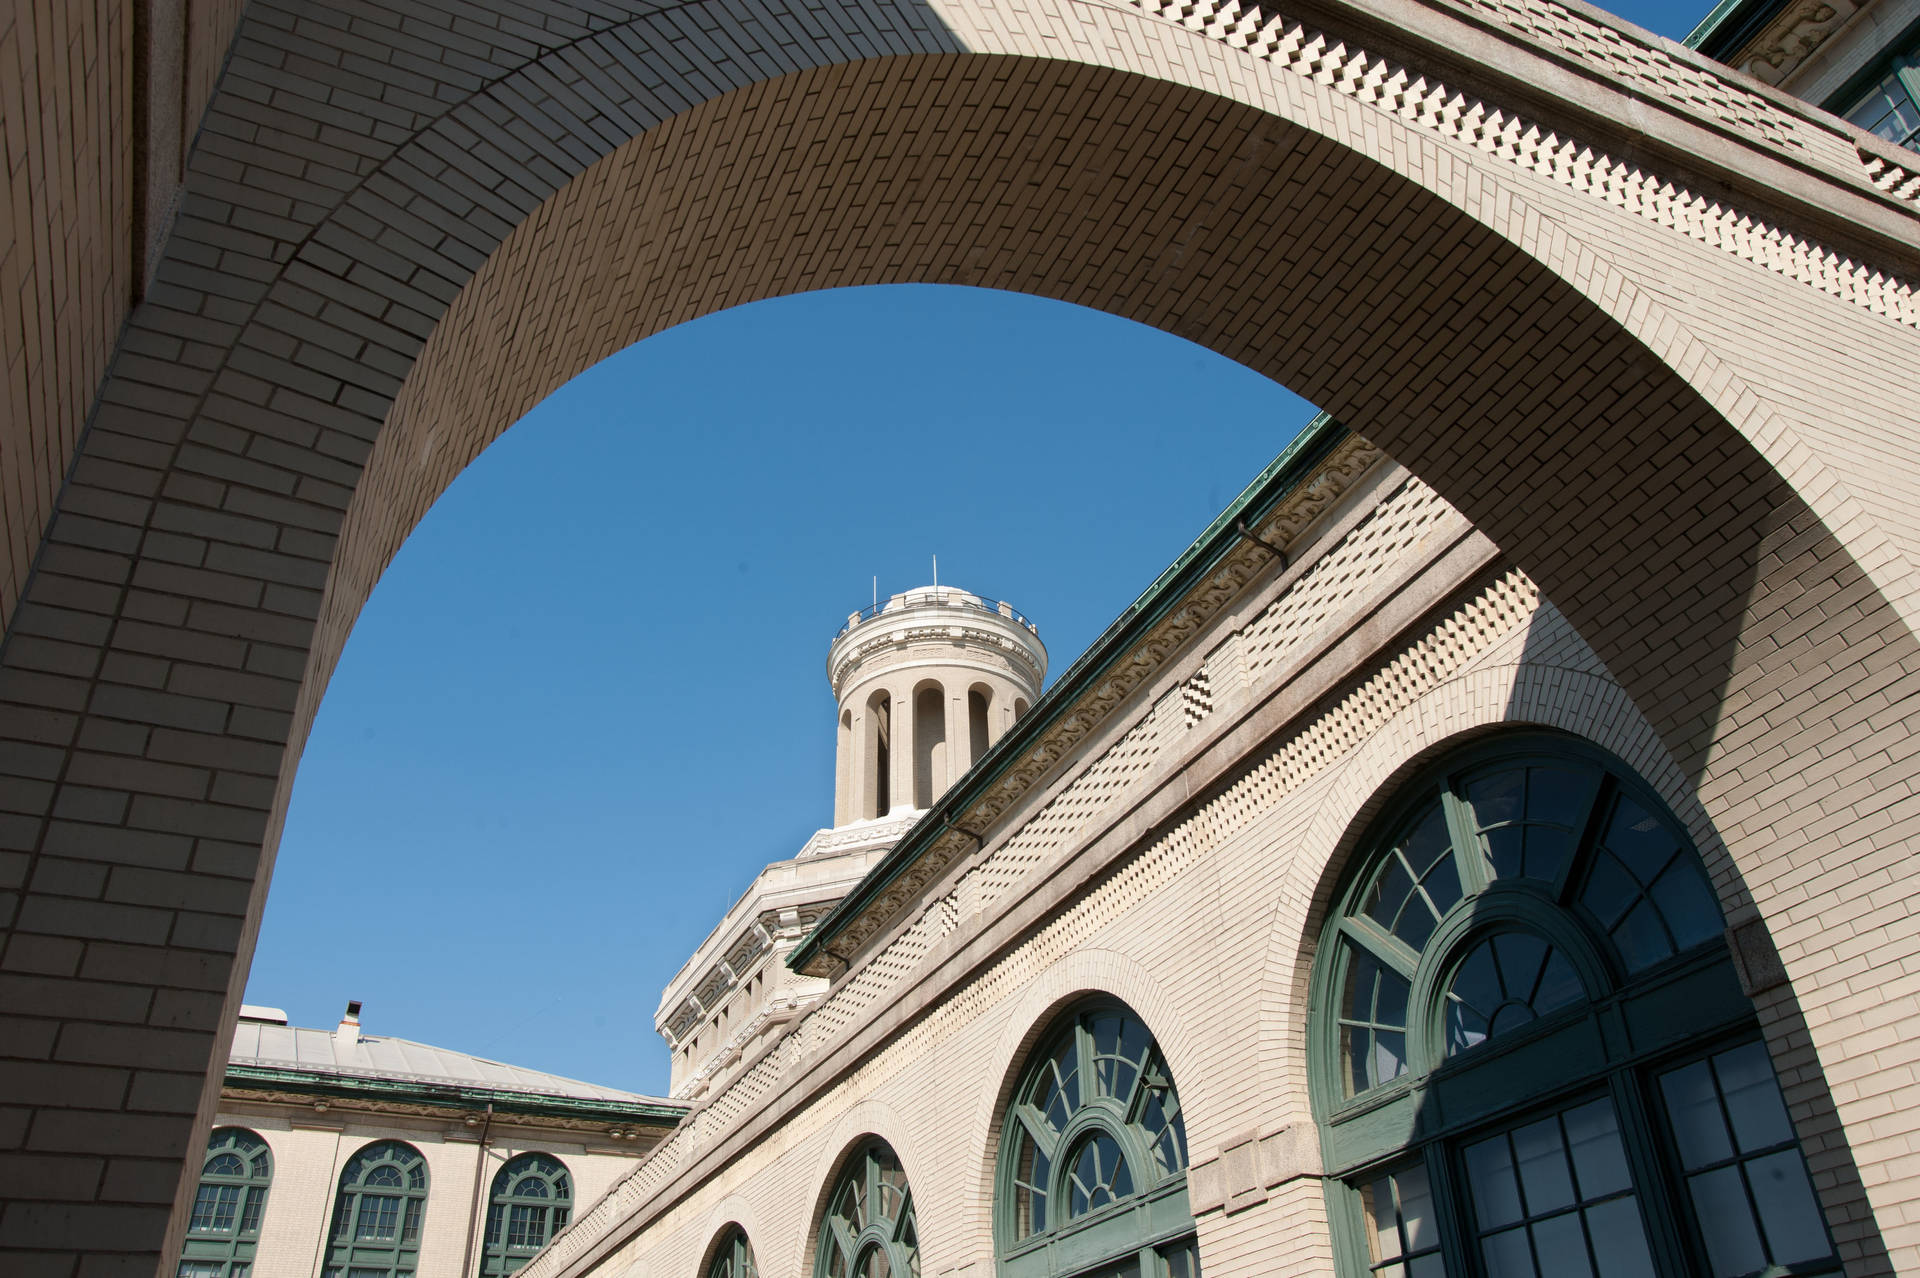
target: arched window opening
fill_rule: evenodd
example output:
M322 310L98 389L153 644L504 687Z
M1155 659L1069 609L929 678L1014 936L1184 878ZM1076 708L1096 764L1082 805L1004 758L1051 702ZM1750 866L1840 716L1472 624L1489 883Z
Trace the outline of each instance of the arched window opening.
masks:
M427 1162L417 1149L403 1142L383 1141L364 1147L350 1158L340 1174L323 1278L411 1278L417 1267L428 1185Z
M272 1175L272 1156L261 1136L241 1127L221 1127L212 1133L190 1214L186 1236L176 1278L250 1278Z
M990 717L992 701L992 691L987 686L976 684L969 690L967 698L969 741L968 765L975 763L985 754L991 744Z
M916 689L913 699L913 769L914 807L927 809L949 783L945 693L939 684L926 684Z
M1145 1026L1128 1008L1099 1002L1071 1012L1046 1035L1032 1055L1003 1118L995 1212L996 1240L1001 1278L1189 1278L1200 1273L1187 1192L1188 1146L1176 1087L1159 1048Z
M731 1226L724 1234L704 1272L703 1278L759 1278L752 1248L746 1234L737 1226Z
M1023 698L1016 698L1014 702L1014 719L1017 721L1025 716L1029 708L1027 701Z
M872 1140L848 1159L833 1187L816 1244L815 1278L920 1278L916 1221L911 1190L901 1165L888 1144Z
M569 1221L572 1204L572 1186L569 1171L559 1159L544 1153L527 1153L514 1158L503 1165L493 1178L485 1229L480 1278L501 1278L517 1271Z
M1466 748L1402 790L1360 852L1326 924L1313 978L1312 1091L1320 1125L1338 1272L1424 1278L1515 1275L1828 1274L1839 1266L1752 1009L1734 974L1713 889L1682 826L1620 762L1570 739L1531 734Z
M892 739L891 726L891 698L888 692L881 690L871 695L867 707L867 743L863 757L864 771L862 793L865 799L861 806L861 817L871 819L887 816L891 808Z

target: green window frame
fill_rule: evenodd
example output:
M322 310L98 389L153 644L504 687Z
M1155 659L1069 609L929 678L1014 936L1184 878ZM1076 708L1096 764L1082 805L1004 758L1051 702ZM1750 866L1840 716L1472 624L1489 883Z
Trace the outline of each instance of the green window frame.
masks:
M1321 1136L1337 1273L1412 1278L1599 1273L1603 1278L1838 1274L1840 1267L1753 1012L1732 965L1716 896L1687 833L1656 795L1618 759L1574 738L1529 731L1458 749L1399 789L1359 848L1323 929L1310 989L1310 1089Z
M1005 1278L1198 1278L1199 1262L1187 1185L1188 1148L1177 1089L1158 1044L1142 1020L1123 1004L1101 999L1068 1011L1048 1030L1031 1055L1002 1119L995 1197L997 1272Z
M417 1268L429 1188L428 1168L423 1154L409 1143L389 1140L372 1143L358 1150L346 1163L340 1173L322 1278L411 1278Z
M1893 57L1884 65L1870 84L1844 92L1828 103L1829 108L1863 129L1907 149L1920 151L1920 54L1909 53Z
M212 1132L192 1207L176 1278L250 1278L273 1172L271 1151L265 1141L254 1131L238 1127L219 1127Z
M554 1155L529 1151L507 1161L492 1179L483 1243L480 1278L503 1278L518 1271L569 1221L573 1201L571 1175L564 1163Z
M704 1272L703 1278L758 1278L758 1271L750 1241L744 1231L736 1225L726 1230L715 1248Z
M847 1159L834 1183L816 1241L814 1278L918 1278L921 1272L917 1241L917 1224L911 1189L900 1161L885 1141L875 1139L865 1142Z

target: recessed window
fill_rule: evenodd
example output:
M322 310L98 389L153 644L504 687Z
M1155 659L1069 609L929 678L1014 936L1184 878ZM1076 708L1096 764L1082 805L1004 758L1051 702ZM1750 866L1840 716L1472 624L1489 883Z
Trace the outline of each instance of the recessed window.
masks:
M212 1132L201 1177L190 1209L186 1240L175 1278L250 1278L272 1176L272 1156L265 1142L257 1133L238 1127L221 1127Z
M904 1170L889 1146L879 1140L865 1144L847 1161L833 1187L816 1246L815 1278L919 1278L920 1268L913 1197Z
M1837 1259L1752 1008L1734 973L1716 897L1687 832L1638 778L1610 757L1565 738L1525 735L1466 749L1388 799L1378 831L1363 843L1330 915L1314 976L1312 1093L1319 1117L1338 1272L1412 1278L1699 1273L1721 1278L1837 1272Z
M418 1150L405 1142L383 1141L363 1147L348 1160L339 1178L323 1278L408 1278L417 1269L429 1183L426 1162Z
M1002 1278L1119 1278L1184 1278L1200 1273L1187 1197L1187 1144L1177 1090L1160 1050L1143 1022L1124 1006L1096 1004L1072 1013L1043 1038L1030 1059L1003 1120L996 1226Z
M491 1187L481 1267L482 1278L496 1278L516 1272L569 1221L573 1199L570 1172L559 1159L544 1153L527 1153L507 1161L494 1176Z
M716 1247L702 1278L759 1278L752 1248L746 1234L735 1225L727 1230Z

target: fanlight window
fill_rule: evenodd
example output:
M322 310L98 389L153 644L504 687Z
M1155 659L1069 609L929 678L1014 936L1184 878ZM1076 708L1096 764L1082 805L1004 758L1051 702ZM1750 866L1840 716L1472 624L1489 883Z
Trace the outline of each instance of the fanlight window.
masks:
M569 1171L560 1160L544 1153L526 1153L507 1162L493 1178L486 1225L481 1278L495 1278L516 1272L568 1222L572 1204L572 1189Z
M847 1162L833 1188L816 1249L815 1278L918 1278L920 1271L916 1223L911 1191L904 1171L892 1150L883 1142L872 1141Z
M758 1278L758 1272L751 1245L745 1233L737 1227L731 1227L726 1233L705 1270L703 1278Z
M251 1130L227 1126L213 1131L189 1218L187 1234L176 1278L250 1278L272 1175L272 1156L264 1140Z
M416 1148L401 1141L383 1141L364 1147L350 1158L340 1174L323 1278L410 1278L417 1266L428 1188L427 1162Z
M1143 1023L1125 1007L1096 1004L1069 1015L1040 1043L1023 1075L1004 1120L996 1210L1001 1275L1075 1275L1153 1278L1199 1273L1186 1194L1187 1144L1178 1094L1161 1052Z
M1766 1274L1837 1274L1839 1266L1753 1012L1731 967L1718 905L1697 853L1674 816L1618 761L1564 738L1528 735L1463 751L1391 803L1378 837L1363 845L1325 931L1314 976L1313 1077L1339 1272L1414 1278L1579 1274L1608 1278L1693 1273L1729 1278Z

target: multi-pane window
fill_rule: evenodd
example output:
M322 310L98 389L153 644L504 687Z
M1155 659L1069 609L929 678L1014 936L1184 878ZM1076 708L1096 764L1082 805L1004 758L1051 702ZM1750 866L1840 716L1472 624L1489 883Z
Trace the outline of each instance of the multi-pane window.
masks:
M1396 1278L1692 1275L1826 1274L1838 1269L1831 1241L1755 1018L1733 972L1716 898L1691 840L1659 800L1617 761L1567 739L1529 734L1467 749L1400 794L1359 856L1327 924L1314 977L1313 1075L1339 1271Z
M878 1140L863 1145L845 1164L831 1192L816 1247L815 1278L920 1278L916 1220L911 1190L901 1164L889 1146Z
M523 1267L569 1220L573 1200L570 1173L558 1158L542 1153L527 1153L507 1161L493 1178L486 1222L481 1270L482 1278L501 1278Z
M213 1131L199 1184L190 1209L187 1236L175 1278L250 1278L263 1214L272 1177L272 1156L266 1144L256 1133L242 1128L224 1127Z
M1004 1118L996 1212L1001 1275L1005 1278L1197 1278L1200 1269L1186 1193L1187 1145L1177 1090L1159 1048L1143 1023L1127 1008L1102 1003L1079 1009L1055 1026L1033 1054Z
M1829 104L1851 122L1872 133L1904 147L1920 150L1920 61L1911 55L1896 59L1879 82L1855 101Z
M429 1185L425 1159L412 1145L396 1141L383 1141L363 1147L350 1158L340 1174L322 1278L411 1278L416 1270Z
M702 1278L758 1278L758 1272L751 1245L744 1231L733 1225L725 1233L716 1247Z

